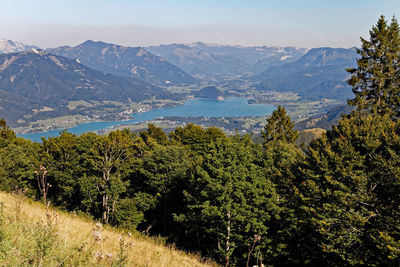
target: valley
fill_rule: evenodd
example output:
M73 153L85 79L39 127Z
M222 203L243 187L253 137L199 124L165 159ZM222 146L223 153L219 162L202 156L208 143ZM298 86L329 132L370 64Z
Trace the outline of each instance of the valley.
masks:
M12 43L3 44L3 53L0 57L0 116L5 118L18 134L28 134L69 129L82 124L101 122L113 122L113 128L95 130L103 132L120 127L136 130L145 129L143 122L125 123L137 114L150 111L182 106L187 101L195 98L214 99L225 99L233 97L245 98L250 105L282 105L286 107L290 116L298 123L312 117L323 116L329 109L342 104L353 95L345 81L348 77L345 69L352 66L356 59L355 49L320 48L308 49L289 47L247 47L207 44L199 42L185 45L179 44L144 47L129 47L89 40L74 47L66 46L43 50L35 47ZM253 116L242 114L218 116L197 114L164 115L156 122L167 130L189 122L195 122L205 127L220 126L229 134L240 132L259 132L270 112Z

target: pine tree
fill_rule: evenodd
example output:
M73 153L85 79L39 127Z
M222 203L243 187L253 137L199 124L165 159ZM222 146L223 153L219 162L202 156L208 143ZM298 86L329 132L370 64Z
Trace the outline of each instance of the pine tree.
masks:
M399 62L400 54L400 40L399 25L397 21L393 16L390 26L382 15L376 24L370 31L370 40L361 39L362 45L361 49L357 49L357 53L361 56L357 61L357 68L348 69L347 71L352 74L351 78L348 82L353 88L355 98L347 102L351 105L356 106L358 110L362 110L382 114L390 112L393 116L398 116L400 111L400 66Z
M262 133L264 141L264 148L268 144L272 142L279 142L281 141L289 143L294 143L297 139L299 135L298 131L294 129L294 123L291 119L287 114L285 108L279 105L275 111L271 115L267 120L267 124L266 124Z
M310 254L314 253L314 260L321 260L328 265L365 265L398 266L400 262L400 244L399 240L400 232L398 225L400 218L400 122L392 120L389 115L355 114L349 118L345 117L325 135L311 143L307 153L307 157L299 175L300 185L300 191L304 204L302 208L305 212L304 219L304 228L311 227L316 231L310 231L308 235L309 244L319 244L310 248ZM319 245L320 255L315 256Z

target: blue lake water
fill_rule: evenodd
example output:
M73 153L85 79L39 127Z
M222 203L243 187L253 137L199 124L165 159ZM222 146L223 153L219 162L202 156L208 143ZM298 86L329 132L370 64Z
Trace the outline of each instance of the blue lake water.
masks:
M157 118L173 116L182 117L232 117L255 116L264 116L272 113L274 106L265 104L248 104L247 99L234 97L224 100L194 99L186 100L184 104L174 107L150 110L151 111L133 114L132 120L101 122L92 122L79 125L68 129L68 132L79 134L86 132L101 130L120 125L138 123L146 121L150 121ZM41 137L50 137L57 136L61 130L59 129L40 133L18 135L20 136L35 141L41 141Z

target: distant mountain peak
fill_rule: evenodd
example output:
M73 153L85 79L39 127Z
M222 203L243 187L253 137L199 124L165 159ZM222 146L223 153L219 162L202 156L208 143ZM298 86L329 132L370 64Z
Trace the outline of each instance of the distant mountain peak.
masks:
M38 49L38 47L30 45L26 45L22 43L10 40L2 39L0 39L0 53L11 53L20 52L33 49Z
M100 41L94 41L89 39L84 42L79 45L84 45L93 44L104 43Z
M26 51L26 53L32 53L40 55L46 55L47 53L45 50L41 49L32 48L32 49Z
M298 62L305 64L318 64L318 66L335 65L353 65L357 57L356 51L353 47L349 49L343 48L319 47L321 48L314 48L309 50Z
M86 40L86 41L76 46L77 47L89 47L87 46L93 47L91 46L97 47L95 46L102 47L107 46L108 44L104 42L100 41Z

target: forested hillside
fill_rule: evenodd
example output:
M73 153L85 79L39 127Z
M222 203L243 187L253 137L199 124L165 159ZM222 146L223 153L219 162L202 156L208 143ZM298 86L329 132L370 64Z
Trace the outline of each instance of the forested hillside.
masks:
M394 17L390 23L381 17L371 31L369 40L363 39L356 67L348 70L350 77L349 83L355 96L349 103L354 109L349 115L343 115L337 124L306 147L295 145L299 135L283 107L279 106L267 120L262 134L263 144L253 143L251 135L226 136L219 128L205 128L192 124L177 128L168 134L150 123L147 130L137 134L127 131L113 131L106 135L88 133L78 136L63 131L58 137L43 139L43 143L34 143L17 137L2 119L0 126L0 189L4 191L23 190L27 196L67 210L86 214L106 224L133 231L137 230L149 235L161 235L179 248L200 253L226 266L274 265L279 266L307 265L316 266L346 266L351 265L400 266L400 86L400 40L399 25ZM0 256L0 264L5 255L4 251ZM0 238L0 253L3 242Z

